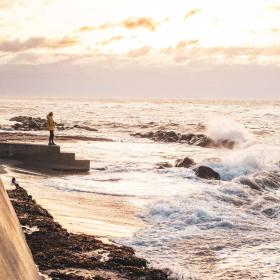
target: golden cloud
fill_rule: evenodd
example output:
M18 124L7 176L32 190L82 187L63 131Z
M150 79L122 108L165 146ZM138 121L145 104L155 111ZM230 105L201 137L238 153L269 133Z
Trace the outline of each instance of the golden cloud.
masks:
M0 51L5 52L19 52L28 50L32 49L47 48L51 49L62 48L70 47L75 45L79 42L77 38L73 37L65 37L61 39L49 39L42 37L32 37L26 40L18 40L20 39L10 40L0 41Z
M183 49L189 46L197 45L199 42L199 40L184 40L186 41L181 41L177 43L176 48L177 49Z
M88 25L82 26L75 32L89 32L97 30L104 30L112 28L121 27L132 30L132 29L136 29L141 28L146 29L150 31L155 31L159 23L155 22L152 18L142 17L138 18L130 18L120 22L116 23L105 23L101 25L96 26ZM168 19L163 20L167 22Z
M157 26L157 22L156 24L151 18L141 17L143 18L131 18L124 21L121 24L124 28L131 29L143 28L147 29L151 31L155 31L155 30Z
M51 40L46 40L46 47L49 48L62 48L71 47L78 44L79 42L78 38L74 37L65 37L61 39Z
M80 32L89 32L97 30L103 30L115 27L119 24L108 23L107 23L97 26L86 25L81 27L76 31Z
M235 60L244 59L248 61L263 58L268 59L280 59L280 47L276 46L266 47L262 48L254 47L213 47L207 48L199 47L194 43L193 47L187 48L184 47L184 43L179 42L176 46L162 49L159 53L173 57L174 61L178 63L182 63L188 60L192 60L193 58L202 59L214 59L221 58L226 61L226 60L230 60L235 61Z
M92 31L96 29L96 27L87 25L85 26L83 26L78 29L79 32L88 32Z
M117 36L115 36L110 38L106 40L104 40L100 42L98 42L98 45L102 45L103 46L108 45L112 43L117 42L123 39L124 37L119 35Z
M194 9L190 10L185 16L184 19L187 19L194 16L200 12L202 10L200 9Z
M146 46L139 48L131 51L126 54L126 56L131 57L139 57L144 56L150 53L150 52L152 48L149 46Z

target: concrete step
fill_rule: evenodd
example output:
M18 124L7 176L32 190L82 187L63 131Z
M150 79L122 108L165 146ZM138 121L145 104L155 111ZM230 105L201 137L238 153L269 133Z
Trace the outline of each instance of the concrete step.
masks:
M61 171L78 172L76 171L82 172L86 172L90 170L90 161L88 160L75 160L75 161L68 164L54 164L52 167L53 170Z
M7 158L14 159L34 165L49 167L50 169L54 169L68 171L89 171L90 167L90 160L75 160L75 153L60 153L60 146L37 145L35 144L11 143L0 143L0 158Z
M69 163L69 164L75 161L75 153L60 153L59 155L59 159L60 163L65 163L65 164Z

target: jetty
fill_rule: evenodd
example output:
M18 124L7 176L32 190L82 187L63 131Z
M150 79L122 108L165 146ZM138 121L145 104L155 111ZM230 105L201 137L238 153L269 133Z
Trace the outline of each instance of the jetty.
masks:
M0 158L4 159L8 159L15 160L40 168L45 168L58 171L85 172L90 171L90 160L77 160L75 154L76 153L66 153L60 151L60 146L56 145L29 144L25 143L12 143L6 142L4 143L0 143Z

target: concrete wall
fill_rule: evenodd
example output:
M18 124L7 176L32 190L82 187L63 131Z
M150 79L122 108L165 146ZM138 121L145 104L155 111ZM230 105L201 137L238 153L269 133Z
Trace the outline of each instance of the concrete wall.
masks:
M59 156L60 150L60 146L55 146L41 145L35 144L15 143L0 143L0 157L5 158L13 158L20 159L29 158L29 159L33 158L39 160L46 161L50 161L54 160Z
M75 153L60 153L60 146L53 146L33 144L17 143L0 143L0 158L5 158L14 159L31 164L56 170L71 171L89 171L90 167L90 160L75 160Z
M0 178L0 280L35 280L40 279L38 272L29 249L25 240L25 238L15 212L11 204L7 194Z

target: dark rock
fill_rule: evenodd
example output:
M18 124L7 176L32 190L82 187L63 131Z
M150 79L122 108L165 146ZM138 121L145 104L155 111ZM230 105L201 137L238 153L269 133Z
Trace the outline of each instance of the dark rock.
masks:
M275 172L269 172L261 171L263 172L258 172L250 176L246 177L245 176L238 178L239 183L246 185L253 189L260 191L267 189L273 189L278 190L280 187L280 174Z
M195 134L190 133L188 134L182 134L179 140L180 141L186 141L187 142L191 140L194 135Z
M32 130L37 131L42 130L46 130L47 128L47 120L39 117L35 117L35 118L28 116L16 116L10 119L10 121L18 122L10 126L15 130L27 131ZM85 125L81 125L77 124L72 126L66 126L62 123L55 123L56 127L57 130L76 129L81 129L89 131L97 131L97 129Z
M154 134L153 132L148 132L141 134L140 132L140 134L142 138L152 138Z
M159 162L161 163L157 163L158 169L172 168L173 166L171 163L167 162Z
M235 142L231 140L224 140L222 141L218 141L217 144L219 146L230 149L233 149L235 145Z
M263 191L263 189L255 183L248 178L244 177L240 177L242 178L239 178L239 183L245 185L249 186L252 189L259 191Z
M183 134L177 133L173 131L168 131L160 130L155 132L139 133L131 134L132 136L144 138L148 138L158 142L166 142L171 143L175 142L186 143L190 145L194 145L202 147L215 148L227 148L231 149L233 148L235 144L233 141L227 140L216 142L207 136L203 134L192 134L194 133Z
M200 177L201 178L211 180L209 179L220 180L220 175L212 169L210 167L204 166L199 166L198 168L194 169L196 176Z
M185 157L187 158L181 159L176 160L175 165L175 167L181 167L188 168L196 164L195 163L191 158Z
M209 138L205 135L201 134L196 134L198 135L194 135L189 141L189 144L192 145L194 145L202 147L209 147L214 146L214 141Z
M270 218L274 218L279 216L280 212L280 207L278 206L274 207L273 207L265 209L262 212L263 214Z

